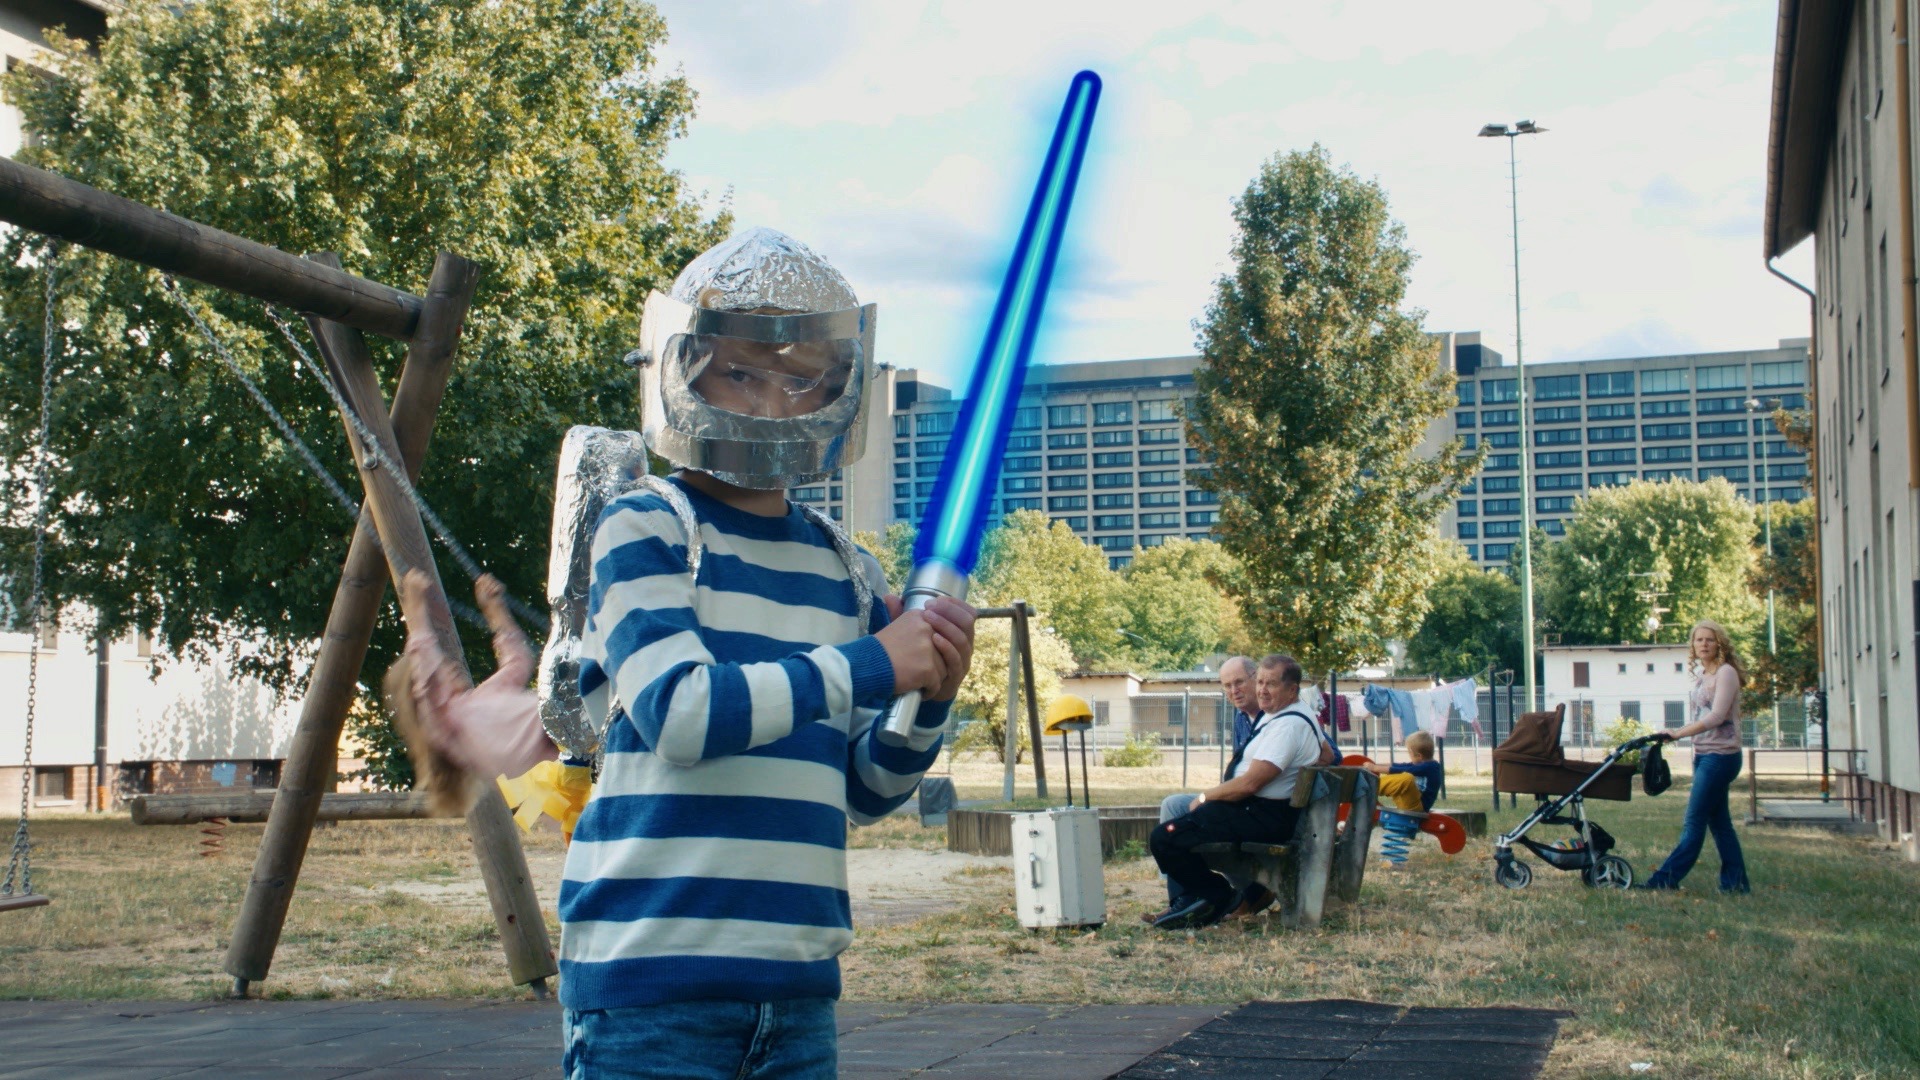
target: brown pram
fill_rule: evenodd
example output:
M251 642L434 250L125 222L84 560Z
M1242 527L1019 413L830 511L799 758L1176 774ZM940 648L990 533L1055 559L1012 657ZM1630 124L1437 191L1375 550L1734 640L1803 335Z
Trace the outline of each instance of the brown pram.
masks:
M1519 842L1557 870L1580 870L1583 882L1591 887L1630 888L1634 870L1625 858L1610 853L1616 842L1599 824L1588 819L1583 806L1586 798L1629 802L1636 769L1619 763L1625 755L1665 739L1658 734L1632 740L1614 749L1602 762L1567 759L1560 743L1565 704L1551 711L1522 714L1509 737L1493 750L1495 790L1537 795L1540 804L1524 821L1495 841L1495 881L1510 889L1526 888L1533 876L1529 865L1516 860L1511 847ZM1538 824L1571 826L1576 834L1571 844L1547 845L1530 839L1526 834ZM1572 814L1564 817L1560 811L1571 806Z

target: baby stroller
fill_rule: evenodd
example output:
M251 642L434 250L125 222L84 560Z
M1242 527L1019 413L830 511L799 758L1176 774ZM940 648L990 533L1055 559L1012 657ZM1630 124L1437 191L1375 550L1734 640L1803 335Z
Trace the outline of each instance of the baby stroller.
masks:
M1625 858L1609 853L1617 841L1597 823L1588 819L1584 805L1587 798L1629 802L1635 768L1618 763L1629 753L1666 742L1662 733L1634 739L1616 748L1600 763L1567 759L1559 743L1565 705L1552 711L1522 714L1510 736L1493 751L1496 790L1539 795L1539 805L1525 820L1495 841L1495 881L1511 890L1525 888L1532 880L1532 868L1514 858L1513 844L1522 844L1555 869L1580 872L1586 886L1625 889L1634 884L1633 868ZM1544 844L1527 837L1529 831L1539 824L1571 826L1575 836L1558 844Z

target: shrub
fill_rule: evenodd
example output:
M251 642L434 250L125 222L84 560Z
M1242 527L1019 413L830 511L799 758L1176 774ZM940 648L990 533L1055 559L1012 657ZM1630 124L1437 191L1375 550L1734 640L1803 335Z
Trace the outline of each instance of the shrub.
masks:
M1161 760L1158 735L1153 732L1129 737L1123 746L1104 750L1101 756L1103 766L1125 768L1138 768L1158 766Z
M1605 728L1600 733L1609 749L1616 748L1633 739L1642 737L1652 732L1638 720L1630 718L1621 718ZM1629 767L1637 768L1641 758L1641 751L1635 751L1622 757L1620 763Z

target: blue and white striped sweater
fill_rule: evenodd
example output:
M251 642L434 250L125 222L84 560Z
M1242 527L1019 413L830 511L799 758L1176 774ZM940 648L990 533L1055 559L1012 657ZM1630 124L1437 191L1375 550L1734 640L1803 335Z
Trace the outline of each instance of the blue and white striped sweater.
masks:
M644 492L611 505L597 531L580 681L589 716L605 730L603 770L568 851L560 898L562 999L570 1009L598 1009L707 998L761 1001L839 994L838 955L852 940L844 849L847 821L872 822L904 802L936 755L945 705L922 707L921 732L909 748L890 747L873 737L872 722L891 694L893 670L873 634L888 618L876 601L868 627L859 626L853 584L828 535L793 508L782 519L746 514L682 484L701 526L703 553L697 582L689 576L683 524L662 496Z

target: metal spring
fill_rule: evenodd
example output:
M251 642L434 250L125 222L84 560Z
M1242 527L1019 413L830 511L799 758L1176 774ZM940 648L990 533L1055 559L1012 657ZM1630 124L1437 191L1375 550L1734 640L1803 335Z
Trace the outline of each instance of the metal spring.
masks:
M224 837L230 820L225 817L208 817L203 822L203 827L200 831L203 838L199 842L199 853L202 858L222 856Z
M1406 862L1412 841L1419 833L1419 823L1416 819L1387 811L1382 811L1380 818L1382 833L1381 851L1384 858L1392 864L1402 865Z

